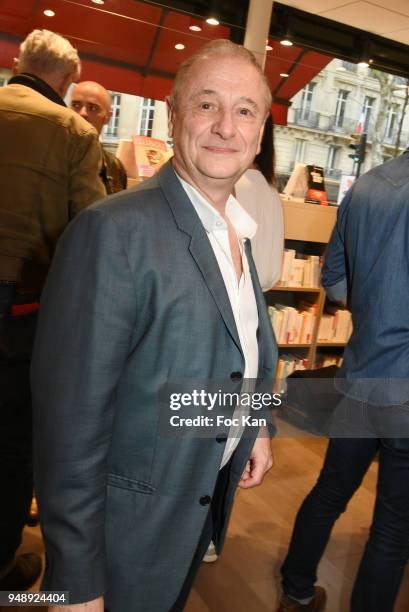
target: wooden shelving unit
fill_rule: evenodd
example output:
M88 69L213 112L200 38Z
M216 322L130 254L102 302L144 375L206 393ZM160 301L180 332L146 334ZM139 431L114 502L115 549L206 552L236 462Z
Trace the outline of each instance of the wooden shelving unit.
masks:
M282 195L284 218L284 235L287 248L295 248L297 252L313 255L322 255L327 244L336 221L337 208L333 207L308 204L299 199L286 199ZM309 368L314 368L316 361L317 349L324 348L333 348L338 349L344 347L346 343L328 342L317 342L319 324L323 313L326 298L324 290L320 287L288 287L278 286L266 293L266 300L269 305L280 303L296 307L306 294L308 301L317 304L317 315L310 344L278 344L280 352L295 350L307 359Z

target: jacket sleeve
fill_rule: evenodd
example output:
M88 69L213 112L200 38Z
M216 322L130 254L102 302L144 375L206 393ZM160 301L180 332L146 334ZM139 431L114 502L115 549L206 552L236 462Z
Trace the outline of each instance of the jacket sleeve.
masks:
M43 586L47 590L70 591L70 603L79 603L91 600L103 594L106 588L106 561L104 535L107 458L113 425L116 388L129 352L136 310L135 289L118 226L110 216L98 209L89 209L72 222L60 240L43 295L32 363L33 420L35 485L41 515L47 554L47 565Z
M345 301L347 297L347 279L346 256L344 241L345 226L348 208L353 194L353 188L348 191L343 200L337 214L337 221L334 227L324 258L324 264L322 272L322 283L329 298L335 301Z
M106 192L102 181L100 177L100 173L102 160L101 147L96 133L93 129L82 133L81 136L74 141L70 163L70 168L68 202L69 218L71 219L83 209L98 200L106 196Z

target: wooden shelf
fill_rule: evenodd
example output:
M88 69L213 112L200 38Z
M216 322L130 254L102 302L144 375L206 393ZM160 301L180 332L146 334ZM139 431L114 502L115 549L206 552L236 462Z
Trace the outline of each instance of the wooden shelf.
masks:
M307 344L287 343L285 344L281 343L277 345L280 348L309 348L311 347L311 343Z
M296 292L319 293L323 290L319 287L301 287L281 286L277 286L279 287L274 287L268 291L279 291Z

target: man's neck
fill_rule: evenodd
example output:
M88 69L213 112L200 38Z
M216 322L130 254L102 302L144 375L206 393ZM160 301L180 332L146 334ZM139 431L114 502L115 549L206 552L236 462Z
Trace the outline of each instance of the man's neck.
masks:
M174 158L172 162L174 169L179 176L197 190L224 218L225 216L226 203L231 194L236 181L232 179L214 179L210 178L207 180L190 176L178 163Z

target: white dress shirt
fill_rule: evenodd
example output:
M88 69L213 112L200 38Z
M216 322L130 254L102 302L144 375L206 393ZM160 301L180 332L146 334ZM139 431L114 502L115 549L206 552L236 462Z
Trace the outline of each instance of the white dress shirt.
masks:
M252 392L252 381L257 378L258 370L258 344L257 340L258 318L258 311L250 272L244 246L245 240L253 237L257 230L257 224L231 194L228 199L226 205L226 214L236 233L242 261L242 273L239 283L233 261L230 247L227 223L216 209L192 186L180 177L178 177L201 221L206 231L222 275L231 306L245 362L244 381L241 391ZM242 426L236 427L232 426L229 431L225 449L220 468L227 464L239 442L244 429ZM234 417L243 413L243 408L237 406L234 413Z

